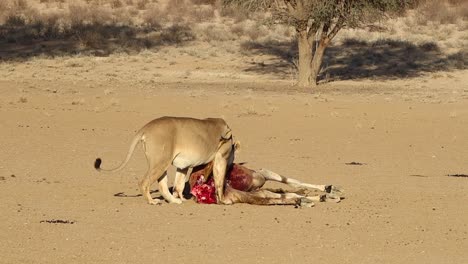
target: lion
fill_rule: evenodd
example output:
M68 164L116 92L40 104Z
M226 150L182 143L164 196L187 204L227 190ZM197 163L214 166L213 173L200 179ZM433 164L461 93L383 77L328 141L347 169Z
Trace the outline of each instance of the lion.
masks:
M159 184L159 190L165 200L170 203L181 204L183 198L181 194L184 186L177 182L183 182L187 174L194 167L213 162L213 179L215 183L217 202L222 204L224 200L224 186L226 169L234 160L234 146L231 128L222 118L215 118L198 119L186 117L162 117L150 121L137 132L132 141L125 160L117 167L113 169L101 169L101 158L96 158L94 168L99 171L116 172L124 168L133 154L135 148L141 141L143 146L149 167L146 174L139 183L140 190L149 204L159 204L163 200L151 198L150 187L157 179ZM174 190L178 197L173 196L169 191L167 180L167 170L171 164L176 167L176 183Z

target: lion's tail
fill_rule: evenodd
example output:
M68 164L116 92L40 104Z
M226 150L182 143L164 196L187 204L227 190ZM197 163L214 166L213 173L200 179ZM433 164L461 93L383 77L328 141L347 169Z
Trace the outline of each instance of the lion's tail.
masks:
M139 131L134 137L131 142L129 150L125 159L118 167L111 169L104 169L100 167L102 162L101 158L97 158L94 163L94 168L98 171L111 172L115 172L119 171L124 168L130 159L136 147L140 141L143 135L142 131Z

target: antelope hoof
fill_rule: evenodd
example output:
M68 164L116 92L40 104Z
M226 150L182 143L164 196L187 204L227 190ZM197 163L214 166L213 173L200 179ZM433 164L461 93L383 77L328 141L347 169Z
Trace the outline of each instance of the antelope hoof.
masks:
M153 205L161 205L162 203L162 201L158 199L151 199L153 200L149 200L148 203L148 204Z
M313 201L309 199L305 198L300 198L299 202L299 206L302 208L309 208L314 206L315 205Z

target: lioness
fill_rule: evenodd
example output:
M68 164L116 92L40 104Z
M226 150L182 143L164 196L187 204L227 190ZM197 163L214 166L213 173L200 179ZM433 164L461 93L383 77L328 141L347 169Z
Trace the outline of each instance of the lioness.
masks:
M133 153L137 144L142 141L149 167L146 176L140 181L139 185L143 195L147 200L149 204L158 204L162 200L152 198L150 194L150 187L157 179L159 183L159 190L166 201L170 203L181 203L182 200L173 196L169 191L167 183L167 169L172 163L176 168L176 179L184 179L189 169L201 165L209 163L213 160L213 176L216 189L217 202L221 204L224 200L224 180L227 166L234 161L234 154L231 129L223 119L217 118L198 119L183 117L161 117L150 122L140 129L134 137L131 143L127 156L119 167L112 169L100 169L101 159L97 158L94 165L97 171L108 171L115 172L120 170L125 167Z

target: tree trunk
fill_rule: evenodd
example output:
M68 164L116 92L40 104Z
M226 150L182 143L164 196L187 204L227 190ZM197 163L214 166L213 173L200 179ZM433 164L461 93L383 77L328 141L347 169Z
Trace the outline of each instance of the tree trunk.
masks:
M322 63L325 50L327 48L329 41L326 39L321 39L318 46L313 55L313 57L312 61L310 65L311 71L310 81L316 85L317 83L318 76L320 72Z
M298 64L298 80L297 85L301 87L306 87L311 85L311 76L312 72L311 70L312 54L312 44L309 40L307 30L303 29L304 30L298 30L298 49L299 53ZM315 85L315 82L312 84Z

